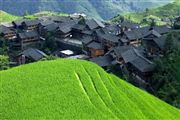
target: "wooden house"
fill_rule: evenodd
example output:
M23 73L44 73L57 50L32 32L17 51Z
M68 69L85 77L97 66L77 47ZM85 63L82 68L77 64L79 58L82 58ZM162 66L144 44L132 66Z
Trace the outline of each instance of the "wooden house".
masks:
M102 28L106 27L105 26L102 22L94 19L87 19L85 23L87 28L90 30Z
M48 33L53 33L54 34L58 28L59 26L59 25L51 21L43 21L45 22L41 22L39 25L38 33L39 33L41 37L46 37Z
M81 39L84 35L83 31L85 31L86 26L82 24L77 24L73 26L72 29L72 35L74 38Z
M19 33L18 35L18 39L20 43L21 47L22 51L23 50L29 47L40 47L40 42L41 44L40 40L40 37L37 31L29 31L31 32L27 32Z
M122 20L124 21L120 21L119 26L121 28L121 32L134 30L135 29L140 28L140 26L139 25L126 20Z
M116 62L121 65L125 63L124 62L122 56L123 53L133 48L133 46L128 46L130 45L126 46L121 46L115 47L110 51L110 55L115 59L116 59Z
M5 39L10 40L16 39L16 32L15 31L8 28L2 25L0 27L0 36L4 37Z
M142 33L137 30L134 30L130 31L125 31L123 36L122 36L121 40L129 40L127 41L121 41L124 42L129 45L138 46L142 45L141 44L141 40L143 37Z
M120 29L119 25L115 24L111 25L108 25L101 29L105 32L104 33L115 35L118 36L121 34L121 27Z
M72 37L72 30L73 26L77 23L75 21L72 21L68 22L59 24L59 26L57 30L56 31L56 37L59 38L63 38Z
M87 37L83 37L82 40L82 51L87 55L89 55L90 52L89 51L88 46L87 48L88 44L91 44L89 43L93 42L93 38L89 36L85 36Z
M47 56L45 53L37 49L33 48L28 48L30 49L27 49L22 52L17 56L17 60L19 65L33 62L38 61Z
M161 25L163 26L156 26L152 28L149 28L149 30L153 30L158 32L158 33L162 35L166 34L171 31L171 27L166 25Z
M22 26L24 30L29 31L38 30L38 26L40 22L39 20L27 20L22 22Z
M148 38L144 38L143 41L144 39L144 45L148 53L148 55L163 55L163 54L165 51L165 44L167 37L167 35L161 35L163 36L156 37L150 38L152 39Z
M120 38L114 35L108 34L100 34L102 35L98 36L98 39L101 41L106 52L110 50L112 48L118 46Z
M155 65L152 63L154 62L152 62L146 58L144 56L141 52L134 48L132 49L131 49L123 53L122 52L122 57L124 61L125 65L127 68L130 74L134 76L137 79L141 79L145 81L149 80L148 79L152 74L154 70Z
M101 43L95 42L94 41L89 44L87 46L89 53L89 55L93 58L100 56L103 56L105 54L104 49L105 48L103 48Z

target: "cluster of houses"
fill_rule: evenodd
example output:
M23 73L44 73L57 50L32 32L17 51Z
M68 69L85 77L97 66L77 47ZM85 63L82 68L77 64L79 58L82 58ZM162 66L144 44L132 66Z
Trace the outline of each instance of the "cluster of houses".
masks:
M73 16L64 17L54 16L47 16L41 17L36 20L27 20L13 21L12 23L6 24L0 26L0 35L9 41L9 49L13 51L18 51L14 60L19 64L24 64L31 61L37 61L41 59L47 55L44 52L39 50L43 44L46 39L48 34L50 33L54 36L54 40L57 42L59 49L58 51L54 51L54 55L62 57L67 57L85 59L89 60L97 64L105 69L113 65L117 65L122 69L125 74L127 74L140 81L147 81L154 71L155 65L153 62L153 60L164 55L165 49L165 45L167 34L172 28L166 25L162 26L148 27L150 26L142 27L139 25L125 20L115 24L111 24L103 22L93 19L87 19L80 15L75 15Z

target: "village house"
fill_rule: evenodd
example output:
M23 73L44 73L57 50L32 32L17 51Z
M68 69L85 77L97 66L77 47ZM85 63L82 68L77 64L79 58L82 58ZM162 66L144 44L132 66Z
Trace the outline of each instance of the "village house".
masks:
M23 50L29 47L35 47L39 48L41 44L40 37L37 31L29 31L31 32L26 32L18 33L17 38L20 43L20 47L22 47L19 49Z
M155 26L151 28L149 28L149 30L153 30L158 32L158 33L162 35L166 34L171 31L171 27L166 25L161 25L163 26Z
M87 44L91 44L89 43L93 42L93 38L89 36L84 36L82 39L82 49L83 53L86 53L84 54L89 55L90 52L87 46L89 45Z
M38 31L41 37L46 38L48 35L48 33L55 34L57 29L58 29L59 25L53 22L49 21L45 23L44 22L39 24L39 28Z
M149 58L151 56L157 55L156 56L162 55L161 56L164 54L165 50L165 44L167 37L167 35L162 35L162 36L157 34L157 37L148 38L146 37L142 40L144 40L144 45L148 53Z
M27 31L29 31L38 30L38 26L40 22L39 20L26 20L22 22L22 28Z
M129 45L140 46L141 44L141 40L143 37L141 33L135 30L131 30L133 31L125 31L123 37L121 38L123 43L125 42L125 43Z
M104 48L107 53L111 48L118 46L120 39L120 38L114 35L108 34L100 34L102 35L98 36L98 39L101 41Z
M116 58L116 62L121 65L125 64L124 63L122 56L123 53L133 48L133 46L127 45L125 46L119 46L112 48L112 49L109 53L115 60Z
M84 35L83 31L85 30L86 26L82 24L77 24L73 26L72 29L72 35L74 38L81 39Z
M7 22L9 23L2 23L3 27L4 25L5 27L10 29L13 30L14 28L13 24L10 22L11 23Z
M29 48L27 49L22 52L17 56L17 60L19 65L28 63L38 61L47 56L45 53L37 49L33 48Z
M108 25L105 27L101 29L105 32L103 33L106 33L118 36L121 34L121 28L118 24L114 24L112 25Z
M16 39L16 32L15 31L10 29L11 28L4 27L6 26L1 25L0 28L0 36L4 37L5 39L10 40Z
M132 75L136 80L140 80L140 81L142 80L147 81L148 79L152 74L154 70L154 66L153 62L152 62L146 58L144 56L142 52L135 48L133 48L123 53L122 54L123 62L125 63L124 66L125 67L128 69L130 75Z
M59 24L59 26L57 30L56 31L56 37L59 38L63 38L72 37L72 30L73 26L77 23L73 21L70 22L64 23Z
M119 27L121 28L121 32L128 31L129 31L140 28L140 26L139 25L126 20L121 21L119 23Z
M103 23L97 20L93 19L87 19L86 22L87 28L90 30L102 28L106 27L105 26Z
M89 52L88 55L93 58L100 56L103 56L105 53L104 49L101 43L93 41L94 42L92 42L87 45L88 51Z

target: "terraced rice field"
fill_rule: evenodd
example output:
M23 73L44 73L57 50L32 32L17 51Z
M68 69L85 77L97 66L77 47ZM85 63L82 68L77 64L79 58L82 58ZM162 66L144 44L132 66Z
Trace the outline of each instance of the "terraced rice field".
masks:
M157 119L162 120L180 119L180 111L173 107L147 93L112 75L107 73L102 69L93 63L88 62L86 61L61 59L63 60L40 62L22 66L18 67L5 71L0 71L0 106L0 118L3 119L72 119L124 119L122 120L131 119Z

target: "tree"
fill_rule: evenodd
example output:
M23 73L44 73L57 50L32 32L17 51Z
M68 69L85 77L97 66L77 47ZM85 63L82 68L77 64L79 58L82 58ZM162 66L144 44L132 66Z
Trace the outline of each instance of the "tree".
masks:
M5 70L9 68L9 57L8 56L0 55L0 70Z
M151 21L150 26L152 29L155 25L156 26L155 18L154 20L152 17Z
M8 42L6 41L9 41L1 37L0 38L0 55L7 55L8 49Z

